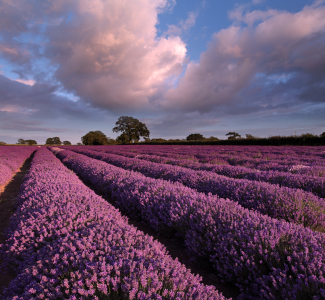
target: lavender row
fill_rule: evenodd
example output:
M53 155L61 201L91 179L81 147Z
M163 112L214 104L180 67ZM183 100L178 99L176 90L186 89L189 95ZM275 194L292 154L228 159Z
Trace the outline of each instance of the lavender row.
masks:
M297 189L302 189L306 191L311 192L320 197L325 197L325 177L320 177L308 176L300 174L292 174L287 172L271 171L261 171L243 167L227 165L217 165L206 163L201 163L190 160L180 159L176 159L166 156L168 155L163 156L143 154L123 151L117 151L111 148L102 148L97 150L99 151L108 152L132 158L136 158L146 160L153 162L181 166L183 167L201 171L211 171L224 176L235 178L246 179L256 181L261 181ZM318 170L318 175L320 176L325 175L325 168L319 167L314 167L314 171ZM304 172L301 168L296 168L296 172L306 173L310 167L306 167ZM88 149L95 149L94 147L89 147ZM87 150L87 147L83 148Z
M233 155L240 155L244 156L246 155L250 157L255 156L268 158L270 156L277 155L277 157L291 157L295 156L299 157L304 156L316 156L320 157L325 158L325 146L279 146L236 146L225 145L205 146L198 146L192 145L188 146L164 145L154 145L152 146L148 145L136 147L139 149L152 150L157 151L158 146L163 152L176 153L189 153L212 154L215 152L222 154ZM130 149L134 150L134 145L130 146L118 146L115 148L126 149Z
M282 219L309 227L316 231L325 232L325 199L318 197L311 193L301 190L284 187L274 184L243 179L235 179L205 171L197 171L181 167L155 163L134 158L133 159L117 155L89 150L84 150L77 148L72 148L73 151L84 154L90 157L101 160L121 168L138 172L148 177L167 180L181 183L186 186L196 190L207 194L211 193L220 197L229 199L237 202L244 207L278 219Z
M206 156L210 156L214 154L225 154L229 156L237 156L258 158L269 159L286 160L291 158L306 159L310 158L314 159L321 158L325 158L325 146L311 147L303 147L299 146L289 147L288 146L282 147L270 147L261 146L263 147L253 146L188 146L174 147L168 146L160 148L165 152L171 153L186 154L196 154L196 156L204 158ZM150 149L156 151L156 149L148 147L148 151Z
M179 147L173 151L172 149L168 148L162 151L164 148L160 148L160 153L155 149L150 150L145 147L136 147L138 153L161 155L175 158L194 159L203 162L219 162L234 165L246 165L250 167L260 168L266 170L267 168L271 168L275 170L288 171L297 171L296 167L301 166L318 166L322 165L324 167L325 159L325 147L317 149L319 156L313 156L311 152L301 153L298 155L293 155L287 152L288 147L279 147L277 151L269 152L264 155L261 154L260 149L258 153L254 153L254 147L241 147L235 152L229 152L223 153L219 146L206 148L202 147ZM129 146L125 148L116 148L122 150L131 149ZM310 151L311 147L308 148Z
M4 185L10 180L14 173L16 173L18 169L24 162L37 148L32 146L6 146L1 148L0 157L0 185Z
M91 183L97 192L110 195L118 207L133 217L138 217L147 222L154 229L164 234L176 234L182 237L188 250L195 258L209 258L218 275L225 280L233 282L241 288L244 299L323 299L325 295L325 280L323 276L325 272L325 234L317 233L301 226L268 217L244 208L232 201L196 192L180 184L146 177L136 172L128 171L68 150L62 150L56 154L63 163L73 170L86 182Z
M295 174L316 177L325 177L325 160L318 157L312 157L309 155L304 159L301 157L297 158L287 157L280 159L276 155L271 161L269 157L264 157L267 159L255 159L259 157L249 157L243 148L239 153L230 155L228 154L220 154L217 147L214 152L212 150L206 153L204 152L204 148L198 148L194 151L189 148L183 148L183 152L164 151L159 146L155 149L147 149L145 145L140 148L135 146L131 147L125 145L125 148L108 146L100 147L89 147L93 150L110 152L120 155L126 155L127 151L132 151L131 156L135 156L144 154L149 156L160 157L168 159L175 159L180 161L196 163L219 165L229 165L235 167L244 167L249 168L253 173L256 169L262 171L272 171L287 172L290 174Z
M203 164L198 162L194 162L190 160L173 159L173 158L142 154L135 154L131 152L117 152L122 156L144 160L159 163L174 165L183 167L199 171L211 171L217 174L233 178L245 179L253 181L260 181L296 189L301 189L314 194L325 199L325 177L315 177L298 174L292 174L287 172L271 171L259 171L244 167L225 165L215 165L207 163Z
M325 148L324 146L279 146L241 146L219 145L212 146L210 145L141 145L136 145L129 145L115 146L113 147L122 150L143 151L156 151L158 150L167 153L178 153L182 154L186 153L207 154L219 153L220 154L248 156L250 157L254 156L265 157L276 155L279 157L291 157L295 156L299 157L304 156L316 156L324 158L325 154L324 150Z
M7 264L14 267L18 275L4 292L5 299L177 299L225 299L214 287L201 285L199 276L194 276L189 270L166 254L165 248L151 237L129 225L126 218L121 216L118 210L113 207L87 187L48 150L43 148L36 152L26 179L22 187L18 201L19 207L12 220L8 238L2 253Z
M313 157L309 155L304 158L302 157L286 157L274 155L273 158L270 154L266 157L262 158L258 156L252 156L246 154L243 148L242 151L232 155L228 154L220 155L218 152L205 154L200 151L196 154L189 152L182 155L179 153L158 153L154 151L146 152L151 155L162 155L169 158L174 158L184 160L188 159L203 163L208 163L216 165L226 165L244 167L255 170L266 171L272 171L287 172L293 174L297 174L315 177L325 177L325 160L318 157Z

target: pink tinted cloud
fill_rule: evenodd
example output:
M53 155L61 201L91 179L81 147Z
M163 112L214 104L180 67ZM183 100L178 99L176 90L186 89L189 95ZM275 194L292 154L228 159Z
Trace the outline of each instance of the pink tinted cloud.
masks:
M202 54L199 62L188 62L184 77L179 77L186 63L186 45L178 35L195 24L196 13L191 13L186 21L179 23L174 35L157 37L158 13L175 5L175 1L161 0L112 0L108 1L94 0L44 0L40 6L38 0L7 0L0 2L0 28L4 34L0 50L8 61L21 66L24 71L39 59L45 59L48 64L44 73L33 76L26 74L21 79L34 78L39 83L49 67L56 69L54 76L66 91L70 92L96 107L117 111L128 111L157 109L208 112L226 105L230 107L239 103L247 108L254 104L253 97L265 98L263 94L253 94L252 84L259 84L255 91L273 92L278 104L284 94L299 98L314 99L323 93L325 70L324 46L325 8L322 2L317 2L297 13L273 10L261 11L257 10L246 12L242 6L229 14L234 22L232 26L214 34L207 51ZM40 37L40 44L20 42L19 38L21 34ZM258 107L269 107L269 102L256 101ZM177 87L172 87L179 78ZM301 91L302 83L305 87Z
M238 10L229 15L235 20L233 25L216 33L213 37L206 52L202 53L199 63L190 62L183 78L181 78L176 88L168 90L161 106L168 110L178 109L188 111L197 111L205 113L225 105L232 106L244 101L247 105L251 104L250 94L244 95L247 89L253 90L252 86L257 75L262 74L266 78L256 93L261 90L265 93L271 91L276 94L275 87L281 85L282 88L278 90L282 97L285 93L293 95L291 100L301 97L302 81L304 81L304 90L311 92L311 87L322 89L325 82L325 6L320 3L310 6L306 6L302 11L295 13L271 10L266 12L256 11L246 13ZM261 94L267 103L261 103L262 99L257 103L261 108L269 105L269 99ZM265 88L266 83L272 80L272 84ZM275 78L288 78L285 80L279 80ZM287 84L287 91L283 88Z
M71 22L62 23L56 27L50 28L48 32L49 44L45 52L48 57L59 66L56 75L66 89L75 91L80 97L98 106L108 108L112 110L119 110L125 108L136 109L148 105L148 99L156 94L169 77L179 75L182 70L183 63L186 56L186 45L179 37L157 38L157 31L155 26L157 22L157 11L166 5L168 1L158 0L140 0L132 1L122 0L114 1L77 1Z
M46 59L48 64L56 68L55 76L66 90L73 92L85 101L97 106L114 110L143 108L148 105L150 98L155 96L171 79L181 73L186 56L186 44L177 36L167 37L157 37L156 25L158 21L157 14L174 6L176 1L164 0L112 0L108 1L92 0L42 1L42 5L37 1L8 0L1 4L0 20L0 26L6 37L5 45L2 50L5 54L6 59L23 67L25 62L17 62L17 54L28 48L33 55L28 62ZM41 37L42 43L32 45L16 41L22 34ZM12 19L17 19L18 23L14 25ZM188 23L194 22L191 17Z

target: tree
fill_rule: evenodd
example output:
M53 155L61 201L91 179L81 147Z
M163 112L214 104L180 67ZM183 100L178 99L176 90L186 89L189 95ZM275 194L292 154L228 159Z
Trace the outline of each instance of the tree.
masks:
M246 134L246 139L254 139L255 137L254 136L250 134Z
M2 141L0 141L0 145L6 145L6 143Z
M304 133L306 134L302 134L301 137L304 138L314 138L318 136L311 133Z
M116 140L109 137L108 138L108 144L111 145L115 145L116 144Z
M85 136L81 137L82 143L85 145L106 145L110 142L109 141L105 134L100 131L89 131Z
M320 137L325 138L325 133L324 131L321 135L320 133Z
M155 138L151 139L151 142L156 143L168 142L166 141L168 140L161 138Z
M80 146L83 144L79 142L76 144Z
M71 142L69 141L63 141L63 145L71 145Z
M26 140L24 141L26 145L27 144L30 145L28 146L37 145L37 142L34 140Z
M37 145L37 142L34 140L28 139L30 140L18 139L18 142L15 144L21 144L19 145L25 144L23 145L27 144L31 146L32 145Z
M49 138L46 140L46 144L51 145L55 144L54 143L53 138Z
M140 122L139 120L132 117L125 116L121 116L118 120L115 125L117 125L113 128L113 132L119 132L123 133L116 139L122 141L124 143L138 142L141 136L142 137L149 138L150 132L144 123Z
M127 134L123 133L116 138L117 143L121 144L125 144L129 142L129 138Z
M24 139L18 139L17 145L18 144L26 144L26 143Z
M228 137L228 140L233 140L237 138L237 137L240 138L241 138L241 135L237 134L239 133L234 132L230 132L225 135L230 137Z
M55 145L61 145L62 143L59 137L53 137L53 141Z
M53 145L61 145L62 143L59 137L52 137L54 138L49 138L46 140L46 144Z
M207 139L210 141L218 141L220 140L216 137L212 136Z
M203 140L206 138L202 137L204 136L198 133L193 133L195 134L189 134L191 135L187 136L186 140L188 141L192 141Z

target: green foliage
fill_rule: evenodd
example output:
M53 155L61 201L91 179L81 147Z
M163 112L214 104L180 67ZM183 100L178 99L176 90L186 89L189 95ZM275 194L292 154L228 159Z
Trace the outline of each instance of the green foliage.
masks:
M34 140L25 140L25 144L26 144L30 145L28 146L37 145L37 142Z
M254 136L250 134L246 134L246 139L254 139L255 137Z
M117 143L121 144L125 144L129 142L129 138L127 134L125 133L123 133L116 138Z
M325 132L319 136L312 135L307 137L303 135L299 136L294 135L290 136L270 136L267 138L253 137L255 138L242 138L219 140L213 140L207 139L195 141L179 140L171 140L156 139L160 141L155 142L155 138L148 142L143 142L146 144L159 144L182 145L253 145L276 146L294 145L307 146L316 146L325 145Z
M53 145L54 144L53 139L54 138L49 138L47 139L45 144L49 145Z
M202 134L196 133L192 134L189 134L191 135L187 136L186 140L188 141L192 141L203 140L205 139Z
M150 140L152 141L150 142L158 143L167 142L167 140L162 138L155 138Z
M83 144L79 142L76 144L80 146Z
M115 125L117 125L113 128L113 132L121 132L121 135L116 139L120 143L125 143L138 142L140 139L140 137L149 138L150 132L144 123L140 122L139 120L132 117L125 116L121 116L118 120Z
M117 144L116 140L113 139L108 137L108 143L109 145L113 145Z
M26 145L26 144L31 146L32 145L37 145L37 142L34 140L28 139L30 140L18 139L18 142L15 144L25 145Z
M71 145L71 142L69 141L63 141L63 145Z
M52 137L54 138L49 138L46 140L46 144L51 145L61 145L62 143L59 137Z
M2 141L0 141L0 145L6 145L6 143Z
M238 138L241 138L241 135L237 134L239 133L234 132L230 132L225 135L230 137L228 137L228 140L234 140Z
M301 137L304 138L314 138L318 136L310 133L304 133L306 134L302 134Z
M89 131L85 136L81 137L82 143L85 145L107 145L109 144L109 140L105 134L100 131Z
M220 140L216 137L212 136L206 139L208 141L218 141Z
M26 144L26 143L24 139L18 139L17 145L18 144Z

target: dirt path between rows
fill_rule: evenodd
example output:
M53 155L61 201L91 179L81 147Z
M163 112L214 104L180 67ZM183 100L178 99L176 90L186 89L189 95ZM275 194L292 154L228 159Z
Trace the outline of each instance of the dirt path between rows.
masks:
M29 170L31 161L34 155L34 152L24 163L22 166L12 178L10 182L6 185L0 187L0 244L4 244L5 240L4 233L9 224L10 217L12 216L15 211L15 200L19 193L21 184L23 183L24 177ZM1 269L0 284L0 299L2 294L3 289L15 278L15 274L11 273L3 274ZM0 256L0 267L3 262Z
M186 268L190 269L193 274L199 274L202 278L202 282L206 285L212 285L227 298L237 299L240 293L239 289L235 285L228 283L223 283L220 278L215 275L215 271L212 267L212 264L208 261L201 260L193 261L191 257L186 250L181 240L176 238L172 239L159 235L156 232L149 228L142 222L137 220L133 220L129 218L129 223L136 227L140 230L149 235L152 236L166 247L170 256L174 259L178 258L179 261L186 266Z

